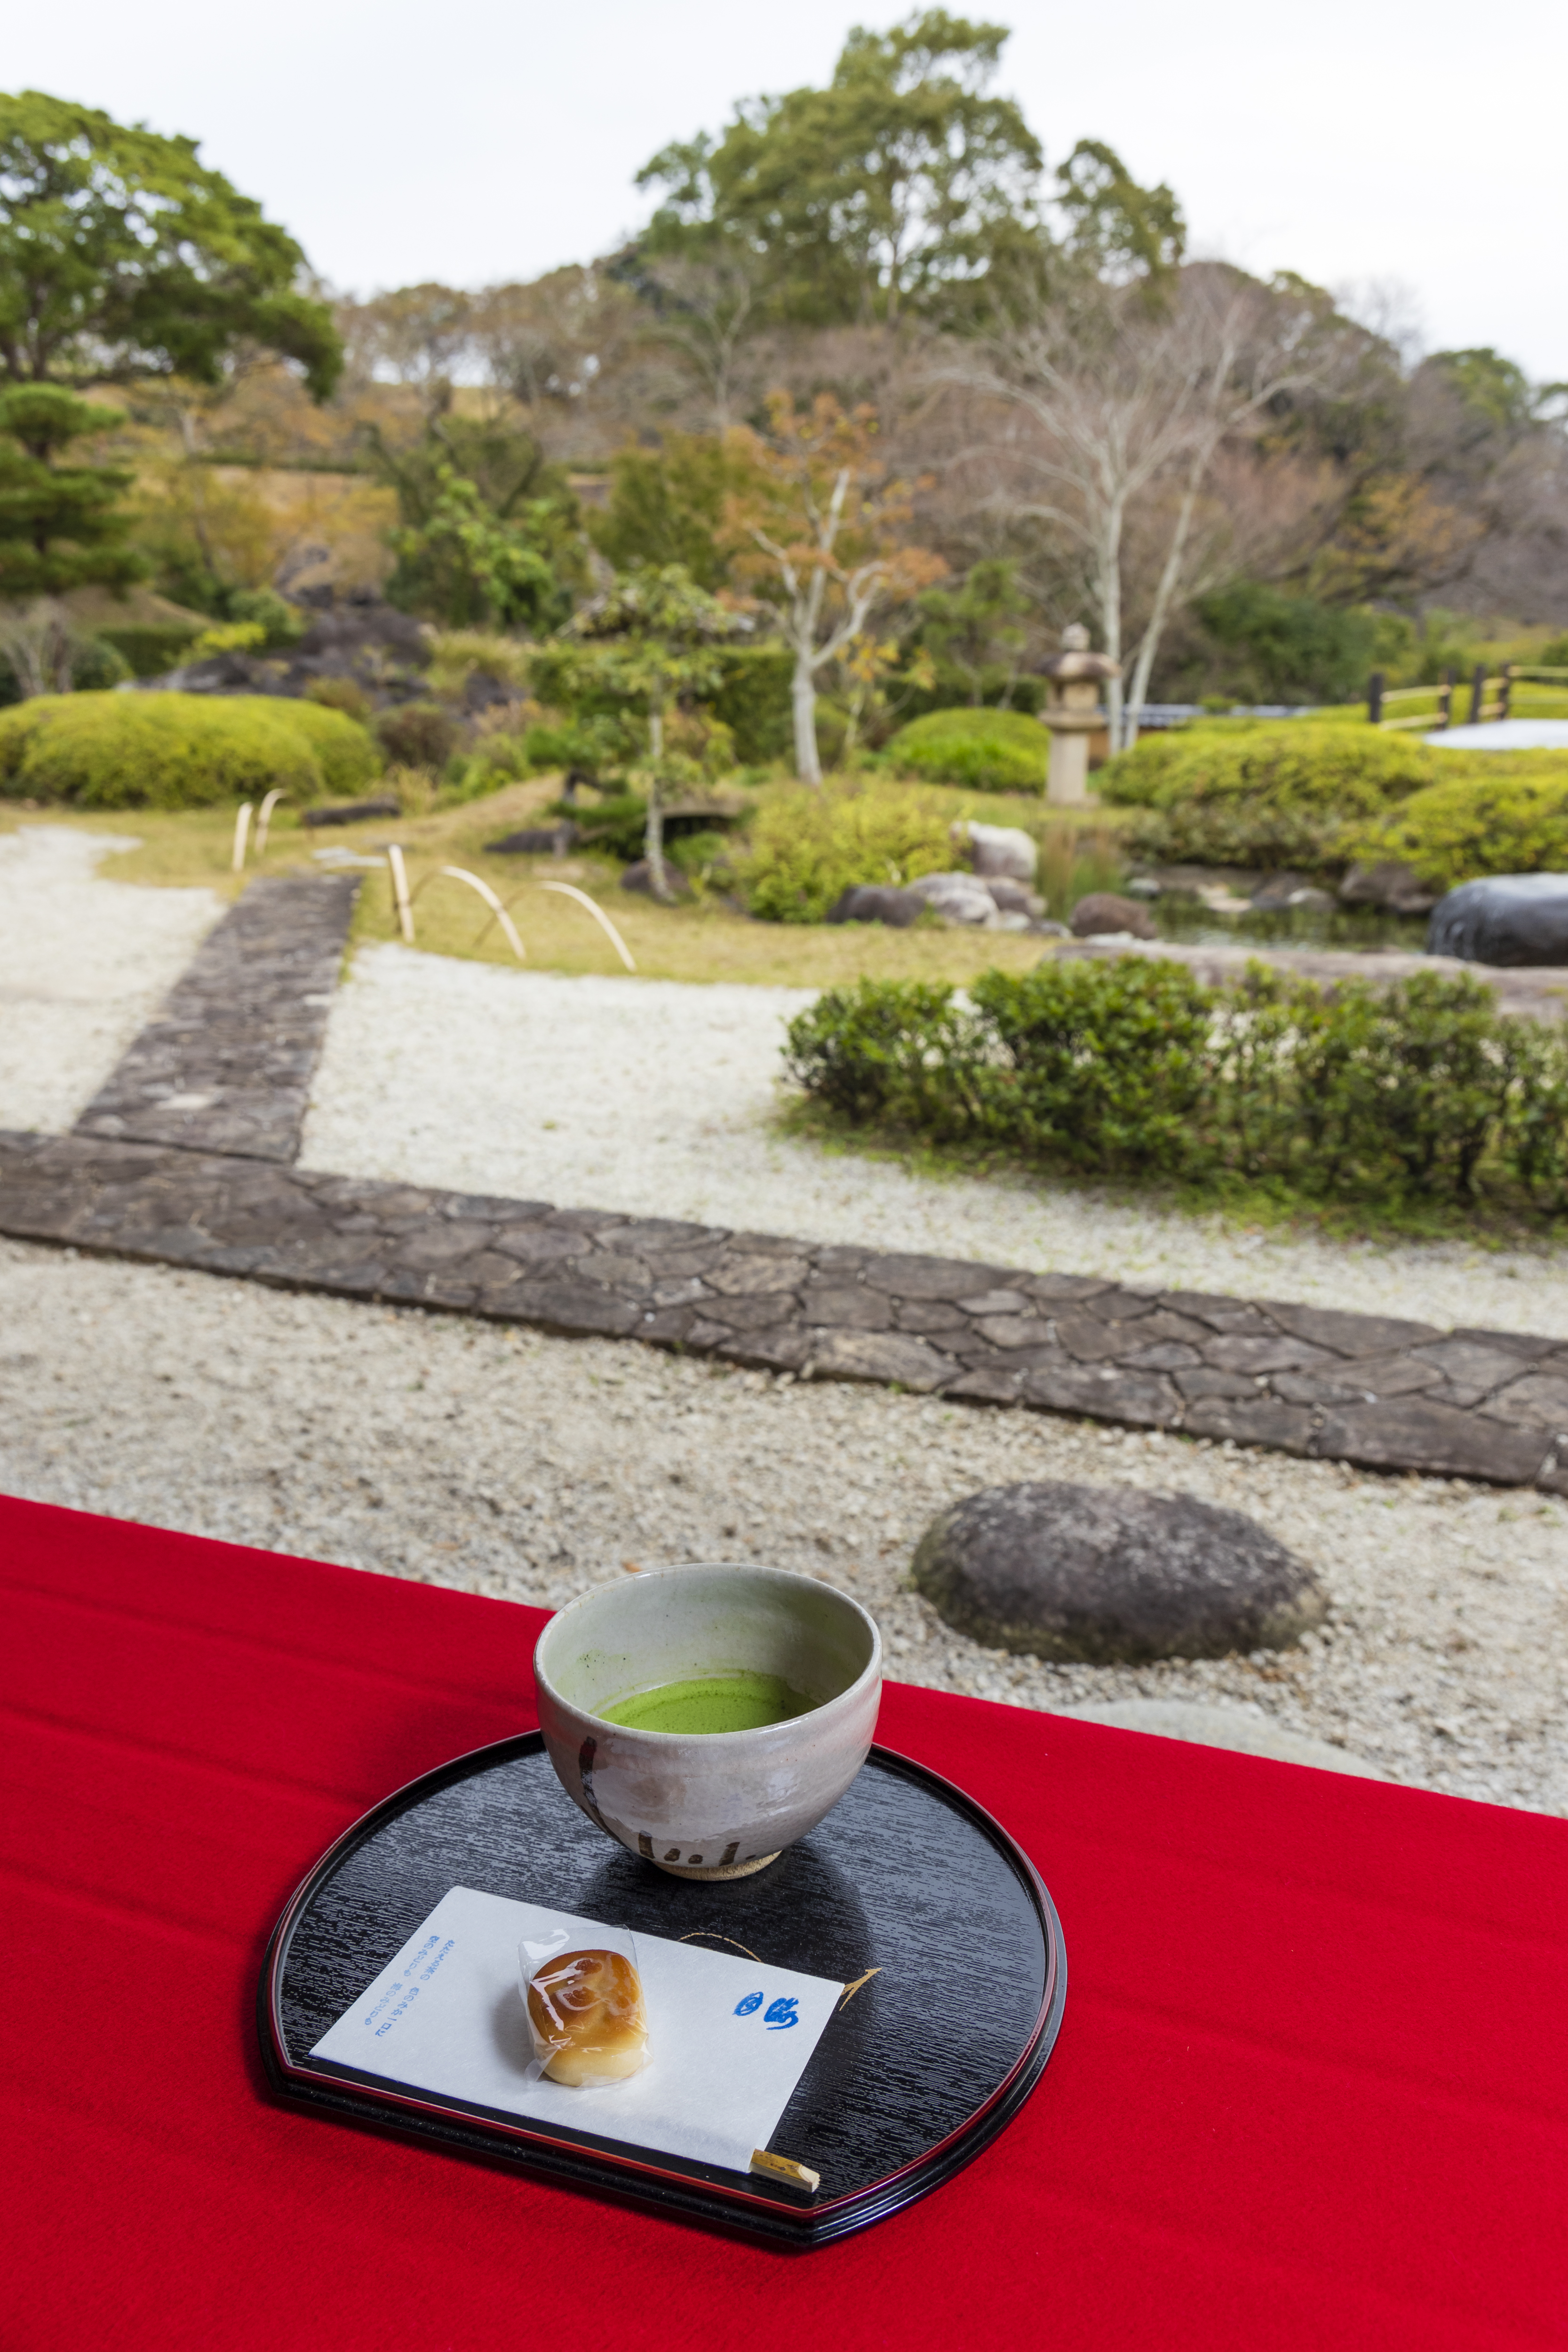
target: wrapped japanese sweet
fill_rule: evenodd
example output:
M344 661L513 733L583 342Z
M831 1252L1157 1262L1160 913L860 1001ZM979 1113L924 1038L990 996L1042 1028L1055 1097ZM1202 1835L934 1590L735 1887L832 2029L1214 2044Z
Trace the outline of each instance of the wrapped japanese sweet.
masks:
M520 1975L535 2061L544 2077L565 2085L588 2088L625 2080L640 2071L648 2060L647 2018L633 1937L628 1931L595 1927L594 1941L552 1948L524 1943L520 1948Z

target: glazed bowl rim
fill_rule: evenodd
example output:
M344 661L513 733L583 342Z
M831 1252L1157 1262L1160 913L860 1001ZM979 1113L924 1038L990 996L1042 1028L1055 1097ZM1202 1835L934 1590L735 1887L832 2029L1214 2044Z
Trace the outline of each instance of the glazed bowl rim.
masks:
M697 1561L638 1572L638 1588L689 1576L694 1570L721 1570L781 1581L830 1595L857 1614L871 1634L871 1656L856 1680L831 1698L777 1723L724 1732L666 1732L614 1722L559 1691L540 1657L544 1645L565 1617L605 1594L634 1589L606 1580L576 1596L552 1613L537 1639L532 1660L535 1681L554 1705L604 1731L616 1741L663 1743L700 1738L704 1752L715 1742L748 1741L761 1745L784 1744L792 1733L798 1737L800 1727L844 1713L882 1679L882 1643L877 1621L858 1599L820 1579L753 1562Z

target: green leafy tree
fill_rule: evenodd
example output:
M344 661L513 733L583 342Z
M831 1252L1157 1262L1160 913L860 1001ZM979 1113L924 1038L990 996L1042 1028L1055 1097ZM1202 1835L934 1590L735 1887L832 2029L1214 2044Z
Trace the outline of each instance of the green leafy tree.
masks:
M637 714L647 730L647 760L636 772L647 793L645 850L651 890L661 900L671 897L663 847L664 790L701 781L701 769L688 755L666 750L666 719L670 712L715 694L723 680L722 648L753 626L749 614L703 590L682 565L636 569L584 607L534 674L538 690L573 709L617 708Z
M1436 352L1427 363L1450 387L1483 431L1515 436L1537 420L1539 395L1522 369L1489 346Z
M144 575L148 566L126 543L130 520L119 503L133 478L125 468L63 462L70 443L124 421L118 415L57 386L39 384L0 391L0 648L23 695L69 690L81 647L59 597L76 588L99 584L121 590Z
M55 596L89 583L122 588L145 574L146 562L126 545L130 520L118 504L134 478L127 468L61 462L70 443L123 422L120 415L57 387L38 384L0 394L0 597Z
M680 563L703 590L717 591L728 579L728 557L719 543L730 473L723 442L705 436L669 433L657 448L632 446L620 451L613 460L610 498L605 509L586 520L592 541L617 570Z
M243 346L258 346L297 363L316 399L330 394L342 366L342 347L326 306L298 289L305 257L294 240L220 174L198 163L196 142L119 125L100 110L30 91L0 97L0 374L16 383L52 381L76 385L175 375L203 384L216 384Z
M936 664L956 670L963 676L971 706L977 707L984 701L986 672L1005 665L1011 673L1003 703L1008 699L1026 639L1025 622L1031 602L1019 583L1017 563L1011 559L991 558L975 562L957 587L927 589L917 600L920 644Z
M1068 251L1079 267L1087 266L1097 278L1117 281L1136 278L1149 286L1164 286L1182 260L1185 244L1185 224L1175 195L1163 182L1147 189L1135 181L1115 151L1101 142L1081 140L1057 173L1058 207L1068 224Z
M710 256L745 250L765 258L773 314L821 323L858 318L898 319L906 309L944 316L974 302L991 280L1038 257L1045 247L1037 195L1043 152L1016 103L992 92L1007 29L932 9L916 13L886 34L858 27L848 36L829 85L744 102L718 139L703 134L664 149L642 170L638 184L666 191L647 239L650 251Z
M456 628L519 627L538 634L560 627L571 614L574 593L585 585L587 573L574 502L561 472L548 463L534 438L498 419L464 418L449 414L436 414L413 448L398 450L373 425L366 439L374 467L397 494L401 520L392 541L398 561L386 590L391 601Z

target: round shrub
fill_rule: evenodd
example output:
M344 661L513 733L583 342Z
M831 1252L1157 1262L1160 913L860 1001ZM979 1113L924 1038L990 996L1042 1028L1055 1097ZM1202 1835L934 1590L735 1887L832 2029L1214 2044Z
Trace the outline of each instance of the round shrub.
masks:
M1347 830L1342 853L1361 864L1394 859L1411 866L1428 887L1444 892L1468 879L1500 874L1568 870L1568 753L1549 751L1516 757L1502 753L1438 754L1444 763L1465 761L1465 772L1451 775L1412 797L1380 821Z
M1123 836L1133 854L1159 859L1260 867L1329 866L1344 862L1337 845L1346 820L1372 820L1436 780L1438 755L1420 743L1363 725L1288 723L1152 735L1110 761L1099 773L1102 798L1143 811Z
M382 757L367 731L339 713L285 698L104 692L36 698L0 713L0 795L62 801L80 807L176 809L205 806L279 788L302 801L356 792L381 772Z
M752 913L766 920L817 923L847 888L859 883L902 883L951 866L954 854L948 832L952 807L927 791L855 782L781 790L763 802L752 822L749 852L739 864L739 877Z
M438 774L455 751L459 730L452 716L436 705L415 703L383 711L374 722L376 735L388 757L400 765L422 768Z
M889 763L932 782L964 785L973 789L1044 791L1049 754L1049 733L1038 720L1022 712L987 708L958 708L931 712L910 723L891 739L886 753Z

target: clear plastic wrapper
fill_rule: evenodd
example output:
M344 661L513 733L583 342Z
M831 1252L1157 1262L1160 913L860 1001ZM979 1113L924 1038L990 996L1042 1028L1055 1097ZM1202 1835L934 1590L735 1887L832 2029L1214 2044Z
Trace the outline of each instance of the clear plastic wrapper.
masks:
M631 1931L595 1926L576 1939L564 1931L548 1943L522 1942L519 1948L520 1981L538 2074L572 2087L598 2088L629 2078L647 2065L649 2053L646 2003Z

